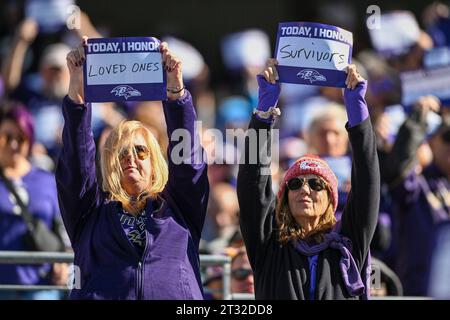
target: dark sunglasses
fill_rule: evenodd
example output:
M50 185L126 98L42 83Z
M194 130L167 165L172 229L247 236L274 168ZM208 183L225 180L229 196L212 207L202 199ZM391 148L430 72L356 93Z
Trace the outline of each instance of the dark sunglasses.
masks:
M26 140L26 138L21 135L17 135L10 133L1 133L0 136L0 138L4 138L8 145L9 144L14 140L18 142L18 144L23 144Z
M253 271L250 269L240 268L232 271L232 277L240 281L244 280L249 276L253 274Z
M138 159L143 160L147 159L149 157L150 153L149 149L145 146L141 145L135 145L134 148L134 152ZM127 157L129 153L129 149L127 148L125 148L121 150L119 154L119 159L122 160Z
M318 191L324 190L326 187L326 185L321 179L317 178L310 178L310 179L295 177L296 178L292 178L288 181L286 183L287 188L292 191L298 190L304 186L305 182L307 182L311 190Z

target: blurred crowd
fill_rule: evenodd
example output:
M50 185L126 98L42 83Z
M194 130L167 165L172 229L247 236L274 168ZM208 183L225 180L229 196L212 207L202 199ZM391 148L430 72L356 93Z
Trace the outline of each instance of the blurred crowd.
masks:
M372 46L354 51L353 61L369 84L366 98L377 137L382 179L382 191L378 226L370 249L381 274L381 286L373 290L373 295L435 296L439 298L450 298L450 278L436 280L436 274L449 267L448 260L433 258L448 237L439 236L450 217L450 81L439 80L436 70L450 68L450 8L445 3L433 3L418 17L407 11L382 12L380 27L356 26L369 29ZM80 43L83 35L90 37L112 37L107 28L100 30L81 7L79 28L69 29L55 8L52 16L43 14L42 1L9 1L2 13L5 28L0 31L0 167L21 191L20 195L34 214L45 219L53 229L59 214L53 175L61 144L62 117L61 105L69 84L66 56L70 49ZM248 260L238 224L239 207L235 188L240 151L238 142L250 119L258 97L256 77L274 51L267 34L257 29L247 29L227 35L216 44L221 47L223 63L230 76L214 88L210 82L212 72L201 53L186 40L169 35L158 35L183 61L184 82L192 94L199 119L202 123L202 141L208 156L208 175L211 189L206 220L203 230L200 253L231 256L231 293L253 293L253 274ZM347 132L344 128L347 118L339 88L284 84L279 105L283 113L274 125L280 132L274 147L278 149L278 159L273 159L273 189L276 194L285 170L298 158L307 153L315 153L326 159L339 180L339 196L338 217L346 200L351 178L351 162ZM136 119L146 124L154 134L165 153L168 144L161 102L97 103L93 106L92 126L99 155L111 129L124 119ZM27 250L19 239L24 233L16 201L0 180L0 250ZM14 265L0 265L0 284L54 284L63 282L62 276L57 277L58 266L27 266L18 271ZM210 299L222 299L222 267L208 267L203 270L205 293ZM447 291L434 288L442 282L447 282ZM70 0L61 0L65 7L75 3ZM7 297L8 292L0 292L0 298ZM414 84L423 82L422 91ZM436 82L440 82L440 89L436 90ZM44 298L62 298L55 295Z

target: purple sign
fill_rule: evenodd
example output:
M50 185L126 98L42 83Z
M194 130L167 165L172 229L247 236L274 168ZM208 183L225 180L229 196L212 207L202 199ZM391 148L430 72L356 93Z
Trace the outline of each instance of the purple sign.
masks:
M435 68L427 70L419 70L404 72L400 74L402 87L402 104L405 106L412 106L416 100L422 96L433 95L440 99L443 106L450 106L450 66L446 66L444 67Z
M160 41L152 37L133 37L131 38L103 38L89 39L85 50L86 56L86 62L84 66L84 78L85 98L86 102L135 101L154 101L166 99L166 75L162 66L162 56L159 50Z
M351 62L353 38L352 33L338 27L323 24L306 22L287 22L279 24L276 45L275 56L278 61L277 71L281 82L299 84L314 85L336 87L345 87L345 82L347 75L344 70Z

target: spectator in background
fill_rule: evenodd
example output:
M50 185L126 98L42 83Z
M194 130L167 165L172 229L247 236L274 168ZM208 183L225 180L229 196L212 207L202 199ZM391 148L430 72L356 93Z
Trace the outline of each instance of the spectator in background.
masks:
M231 294L237 294L241 293L246 294L254 294L254 282L253 271L250 264L245 247L241 247L235 255L233 256L231 264L231 279L230 290Z
M389 62L400 72L409 71L421 69L423 66L423 58L426 51L433 48L433 42L430 36L425 32L421 29L419 37L416 42L406 54L394 58Z
M0 110L4 112L0 117L0 168L5 178L0 178L0 250L17 251L31 251L24 239L27 232L27 228L21 208L12 192L7 186L4 179L10 180L16 192L28 209L31 215L38 219L42 219L48 227L60 236L61 240L66 240L66 245L69 246L60 215L54 175L41 170L32 165L28 159L34 140L34 129L32 117L23 106L14 105L8 110ZM50 264L38 265L26 265L0 264L0 284L35 285L48 285L52 284L67 285L68 267L64 264L55 264L52 269ZM61 297L60 292L55 290L37 291L0 291L0 299L57 299Z
M10 93L18 87L21 81L27 52L32 42L34 41L38 34L38 25L33 19L24 19L17 27L13 36L12 42L3 58L2 69L2 74L4 79L7 92Z
M438 47L447 46L450 44L450 9L448 5L438 1L436 1L424 8L422 15L422 20L428 32L433 40L434 47Z
M231 278L229 292L232 294L247 294L254 295L254 284L253 271L250 264L245 247L241 241L236 241L235 244L240 243L240 245L235 247L231 246L224 249L222 253L232 258L231 259ZM223 266L213 266L206 268L204 285L207 290L207 298L214 300L223 300Z
M47 153L55 161L60 149L63 119L60 112L60 106L69 86L69 73L66 66L66 56L71 48L61 42L56 44L51 36L55 30L45 35L41 34L44 28L38 23L44 23L35 20L31 17L26 17L18 26L9 49L5 55L2 67L2 73L5 84L6 93L12 99L22 102L32 114L35 122L36 140L35 149L31 151L33 155L45 158ZM62 30L73 35L79 43L82 34L94 37L101 36L94 27L86 13L80 11L80 28L75 28L73 32L67 30L65 24L59 21L57 30ZM34 62L38 67L38 74L25 74L24 66L27 54L34 43L37 37L42 35L49 38L45 41L39 38L39 46L43 47L37 56L39 60ZM36 0L36 7L50 5L49 10L53 10L56 3L39 4ZM49 17L46 22L50 26L55 22ZM54 170L54 164L47 165L47 169ZM41 160L40 163L48 163L48 160ZM52 38L51 44L47 45Z
M450 299L450 282L445 280L449 279L450 263L450 221L447 221L440 224L436 229L435 246L432 256L431 264L431 268L428 291L429 295L430 296L435 299L448 300Z
M345 129L345 125L347 118L343 106L334 104L335 105L329 105L323 110L315 115L304 133L305 140L309 149L307 152L317 154L323 157L329 156L332 157L341 157L347 155L348 147L348 135Z
M224 300L223 291L223 267L219 266L210 266L212 267L207 267L204 273L204 278L203 284L205 291L205 300Z
M304 138L313 118L328 112L331 105L340 106L343 110L343 102L341 89L332 87L300 85L295 84L283 83L283 92L279 95L284 107L280 125L281 137L297 136L300 138ZM351 62L355 64L362 77L367 78L367 74L364 67L355 59ZM297 115L300 113L304 115L302 118L298 119Z
M203 146L207 155L208 167L208 177L211 187L219 183L228 183L232 185L235 185L237 173L237 164L240 158L240 151L231 143L225 139L224 142L224 135L216 129L208 129L202 131L201 137Z
M65 58L70 48L63 44L53 44L47 47L43 53L39 65L39 80L37 84L29 81L30 78L22 79L22 74L24 61L27 50L38 34L38 24L29 18L21 23L17 30L13 44L5 60L3 68L3 76L5 80L5 87L12 98L25 104L33 116L35 121L36 129L36 142L43 145L51 157L55 158L59 150L61 139L61 133L63 120L60 111L60 106L63 98L68 89L69 83L69 73L66 66Z
M391 66L378 54L370 50L366 50L359 53L357 57L367 70L368 77L370 80L367 93L367 100L372 121L374 121L375 128L379 118L384 112L385 108L394 105L398 105L401 101L401 83L399 73Z
M412 112L407 116L396 134L395 138L391 147L387 148L380 148L379 152L380 158L380 164L382 180L392 185L399 183L411 170L417 173L421 172L425 166L421 163L418 151L424 144L428 144L425 138L428 130L429 132L427 118L431 112L439 113L441 109L439 100L433 96L424 96L417 99L412 108ZM417 163L415 160L419 160Z
M208 206L204 229L202 234L203 246L205 251L212 254L221 254L228 245L231 239L235 234L239 228L238 225L238 216L239 206L236 194L236 189L227 183L219 183L212 187Z
M396 269L403 283L405 295L423 296L427 294L430 268L430 262L434 247L435 230L441 223L449 220L450 216L450 120L449 116L442 116L442 123L428 139L433 156L433 162L419 172L415 169L415 157L417 149L424 140L426 135L426 115L431 111L439 112L439 102L434 97L422 97L415 105L414 110L402 126L392 151L396 154L396 160L400 165L392 161L380 162L382 170L390 183L391 190L398 222L398 253ZM392 168L398 168L394 172Z

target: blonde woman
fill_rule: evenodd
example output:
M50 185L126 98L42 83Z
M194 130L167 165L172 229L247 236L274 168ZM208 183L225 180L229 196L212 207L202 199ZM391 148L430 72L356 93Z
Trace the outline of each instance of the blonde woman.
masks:
M240 210L240 225L255 279L255 295L257 299L295 299L304 300L327 299L362 299L367 297L369 292L368 284L369 246L376 226L380 193L379 167L374 136L364 96L368 84L359 74L352 64L347 69L347 88L343 91L348 119L346 126L351 144L353 160L351 191L340 222L336 222L335 213L338 199L337 178L325 161L314 155L306 155L297 160L286 172L277 197L273 194L270 174L264 174L269 166L261 160L256 164L245 163L240 165L237 188ZM257 130L258 143L246 141L246 159L252 159L254 155L250 154L251 147L258 146L257 155L267 154L273 119L278 113L275 109L281 88L277 80L276 60L271 59L262 73L258 75L259 93L259 102L248 130Z
M168 99L163 102L168 134L179 128L186 129L190 134L190 153L182 164L176 165L170 157L167 165L156 140L150 131L138 121L124 121L110 133L101 156L102 186L97 185L95 166L95 147L91 129L91 105L84 102L83 87L83 63L85 59L83 47L78 47L67 55L67 64L71 75L69 91L63 102L63 113L65 120L63 135L63 148L56 173L57 184L62 215L75 253L76 275L81 281L74 283L71 299L203 299L199 267L198 247L206 211L209 188L205 162L195 163L194 156L202 151L194 132L195 114L190 93L184 88L180 60L169 51L166 43L161 43L160 47L167 76ZM169 145L169 156L176 143L172 140Z

